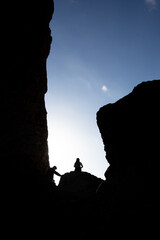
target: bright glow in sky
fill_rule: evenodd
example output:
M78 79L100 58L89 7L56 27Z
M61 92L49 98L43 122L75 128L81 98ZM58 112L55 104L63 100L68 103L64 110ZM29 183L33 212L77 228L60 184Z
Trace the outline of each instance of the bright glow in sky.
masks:
M46 96L46 106L48 114L49 148L49 160L51 166L56 165L58 171L62 174L74 170L73 166L77 157L79 157L84 166L83 170L104 179L104 173L108 166L107 160L105 158L104 146L96 123L96 112L104 105L115 101L129 93L138 84L143 81L156 79L160 79L160 49L159 45L160 41L160 0L98 0L55 0L55 11L50 26L53 39L50 54L47 61L48 89Z

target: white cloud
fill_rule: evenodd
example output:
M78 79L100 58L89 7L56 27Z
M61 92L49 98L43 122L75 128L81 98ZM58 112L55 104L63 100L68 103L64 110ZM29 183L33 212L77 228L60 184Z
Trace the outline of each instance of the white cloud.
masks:
M103 85L101 89L103 92L107 92L108 90L107 86L105 85Z
M156 9L157 5L157 0L145 0L145 1L148 5L149 10L151 11Z

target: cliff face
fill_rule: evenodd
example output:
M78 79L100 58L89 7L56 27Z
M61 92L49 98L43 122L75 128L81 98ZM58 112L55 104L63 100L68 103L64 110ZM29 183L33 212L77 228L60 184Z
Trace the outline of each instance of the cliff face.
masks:
M105 174L106 178L105 184L99 190L106 200L109 205L116 211L121 213L126 214L133 213L138 216L137 221L142 221L141 217L150 223L151 223L150 214L154 214L158 209L159 205L157 204L159 200L160 192L159 188L160 180L159 170L160 166L159 158L160 156L159 150L160 146L159 140L160 130L160 116L159 112L160 106L160 80L143 82L134 88L132 92L115 103L106 105L99 110L97 114L97 122L103 141L106 153L106 157L110 165ZM129 220L130 222L132 214L130 214Z
M159 79L154 81L144 82L135 87L133 91L129 94L115 103L113 104L109 104L101 108L97 114L97 121L102 137L105 146L106 154L107 159L110 164L118 167L122 166L135 166L142 163L142 159L148 161L147 167L150 161L155 162L157 158L158 150L157 144L158 144L157 138L159 133L159 104L159 93L160 83Z
M49 199L45 197L48 190L44 187L45 182L43 177L49 166L48 156L47 135L48 136L46 111L44 97L47 90L47 83L46 62L50 49L50 45L52 40L49 25L53 12L53 0L31 0L23 1L17 0L13 1L9 0L4 2L2 8L3 16L1 37L3 41L1 45L3 49L1 57L2 71L0 102L1 119L0 130L0 147L1 171L3 175L2 190L1 189L2 205L5 210L2 217L6 225L4 229L9 229L13 236L17 236L21 233L23 234L32 233L31 224L35 230L35 224L39 225L43 222L41 219L46 217L45 212L47 212L47 203Z
M5 53L4 65L5 71L4 78L1 82L1 99L0 103L1 107L1 118L2 122L0 131L1 139L1 149L0 153L2 162L6 164L8 169L14 172L14 177L18 174L32 174L35 170L35 169L44 174L49 165L48 159L47 132L46 109L45 107L44 96L47 90L46 60L48 56L52 39L50 34L49 23L52 17L53 9L53 1L51 0L33 1L29 0L24 3L23 1L7 1L4 11L5 19L5 41L4 45Z

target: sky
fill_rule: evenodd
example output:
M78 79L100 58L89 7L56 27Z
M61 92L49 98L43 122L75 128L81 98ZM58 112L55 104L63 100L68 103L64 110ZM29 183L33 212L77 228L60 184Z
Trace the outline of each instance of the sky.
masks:
M96 121L96 114L99 109L106 104L115 102L132 91L135 86L144 81L160 79L160 0L54 0L55 8L53 16L50 25L52 40L50 54L47 60L48 91L45 97L47 110L49 158L50 166L56 165L59 173L63 174L74 170L73 164L78 157L83 164L83 170L103 179L105 179L104 174L109 165L105 157L104 146L102 140ZM57 185L60 177L55 178Z

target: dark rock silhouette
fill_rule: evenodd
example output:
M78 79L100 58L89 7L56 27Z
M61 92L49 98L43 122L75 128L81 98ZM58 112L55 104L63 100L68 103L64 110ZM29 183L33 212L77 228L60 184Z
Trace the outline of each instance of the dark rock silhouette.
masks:
M76 238L81 239L85 237L89 238L90 237L96 236L97 232L100 237L99 230L99 224L97 219L99 215L97 206L97 202L99 205L99 201L97 197L97 191L98 187L105 181L87 172L82 172L72 171L64 174L61 178L58 187L59 194L61 197L61 203L63 206L68 217L69 222L65 222L65 227L73 234L68 234L71 238L76 236ZM93 232L93 228L95 228L94 235Z
M74 197L78 199L85 199L89 198L94 197L98 188L98 187L103 181L102 179L95 176L87 172L80 172L72 171L68 173L66 173L63 175L62 175L58 186L60 190L69 195L69 194Z
M47 140L48 134L46 114L47 114L45 106L44 97L47 90L47 84L46 61L50 50L51 38L49 23L52 17L53 9L53 1L51 0L34 1L28 0L25 4L20 1L9 1L4 4L4 11L7 15L5 34L5 62L4 60L5 70L4 79L1 84L2 89L1 94L2 101L0 101L1 106L2 122L0 131L2 140L1 147L1 158L6 165L8 164L7 169L11 170L11 175L14 170L13 178L18 174L24 174L27 178L36 170L44 174L47 170L49 165Z
M160 106L160 80L143 82L134 88L132 92L115 103L106 105L99 110L97 114L97 121L103 141L106 153L106 158L110 165L105 174L106 180L99 189L99 193L107 205L109 209L108 219L111 218L109 221L115 224L119 221L127 226L131 226L135 229L143 224L149 229L154 225L159 214L160 188L160 176L159 172L160 166L159 158L160 154L159 150L160 120L160 116L159 112ZM121 219L123 215L125 219Z
M51 195L51 190L47 186L45 178L45 174L49 166L47 139L48 135L46 111L44 98L47 88L46 60L50 50L50 45L52 40L49 25L53 12L53 0L28 0L24 2L17 0L13 1L9 0L3 3L2 10L4 13L3 26L1 34L4 41L2 45L4 56L2 59L2 71L3 79L1 82L1 90L0 101L1 117L0 134L1 140L0 144L1 148L0 154L1 162L1 171L3 174L3 178L1 194L4 208L2 219L8 219L2 223L6 222L7 230L12 233L12 237L20 235L23 239L24 235L30 234L37 224L44 226L40 229L45 229L45 222L41 219L46 219L47 209L52 198L47 197Z

